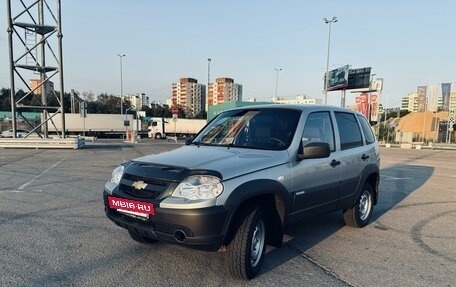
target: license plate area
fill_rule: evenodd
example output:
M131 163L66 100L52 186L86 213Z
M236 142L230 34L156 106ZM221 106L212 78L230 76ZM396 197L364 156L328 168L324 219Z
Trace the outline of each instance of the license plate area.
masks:
M120 213L128 216L131 217L143 220L148 220L149 218L149 214L134 212L126 210L120 209L116 209L116 211Z
M154 205L151 203L133 200L122 198L112 196L108 196L109 207L116 210L116 211L129 216L142 219L147 219L151 216L155 215Z

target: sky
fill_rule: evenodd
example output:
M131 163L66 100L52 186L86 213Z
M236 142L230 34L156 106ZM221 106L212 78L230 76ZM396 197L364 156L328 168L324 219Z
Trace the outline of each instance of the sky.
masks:
M79 92L91 91L96 95L103 93L121 95L119 54L126 54L122 59L123 94L146 93L152 101L164 102L171 97L171 84L183 77L196 78L201 84L206 84L208 75L208 58L211 58L210 71L211 82L217 77L230 77L243 86L243 99L255 98L259 101L267 101L275 95L276 82L278 86L278 96L292 98L300 94L323 99L323 75L326 70L329 26L322 19L337 16L339 22L332 24L329 70L348 65L354 68L372 67L375 78L383 78L384 86L381 102L388 107L399 106L402 97L417 90L417 86L456 81L456 0L425 1L411 0L385 0L381 1L355 0L295 0L232 0L228 1L208 0L61 0L62 14L64 90L74 89ZM9 88L9 72L6 0L0 0L0 87ZM328 104L340 105L340 91L328 92ZM354 102L355 93L347 92L347 105ZM13 12L19 10L20 1L12 0ZM46 0L52 8L55 0Z

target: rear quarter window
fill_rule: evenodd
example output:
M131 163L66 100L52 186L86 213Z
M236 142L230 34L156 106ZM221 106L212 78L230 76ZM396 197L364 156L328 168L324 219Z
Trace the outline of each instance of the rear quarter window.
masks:
M359 121L365 137L366 143L366 144L370 144L375 142L375 137L371 128L369 124L368 123L366 118L360 115L357 115Z

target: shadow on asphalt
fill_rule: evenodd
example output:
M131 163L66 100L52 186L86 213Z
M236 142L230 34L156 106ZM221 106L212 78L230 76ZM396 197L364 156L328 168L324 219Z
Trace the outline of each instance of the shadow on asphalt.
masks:
M272 249L267 255L261 273L262 274L266 273L284 264L301 253L305 252L343 228L345 224L343 220L342 211L336 211L331 213L312 218L307 219L291 227L285 233L285 237L290 238L285 244L295 251L291 253L289 248L280 248ZM381 176L379 189L380 193L378 202L374 209L373 215L370 224L373 224L376 220L399 204L402 201L423 185L432 175L434 171L433 167L402 164L386 168L380 170Z

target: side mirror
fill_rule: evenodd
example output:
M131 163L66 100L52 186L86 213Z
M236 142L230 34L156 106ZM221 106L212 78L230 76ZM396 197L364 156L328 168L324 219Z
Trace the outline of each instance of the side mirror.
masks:
M190 138L185 141L185 145L190 145L192 142L194 138L195 137L192 137Z
M324 142L310 142L305 145L304 144L302 148L303 149L298 152L298 159L303 160L301 159L322 158L326 158L330 156L330 148L328 143Z

